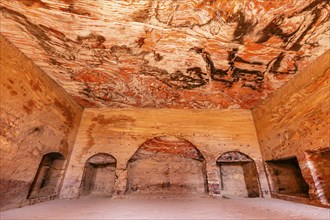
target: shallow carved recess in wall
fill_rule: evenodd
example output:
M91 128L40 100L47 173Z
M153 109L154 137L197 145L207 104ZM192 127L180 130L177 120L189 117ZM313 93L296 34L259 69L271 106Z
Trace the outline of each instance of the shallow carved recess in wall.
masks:
M231 151L223 154L217 159L217 162L231 162L248 161L252 161L252 159L246 155L240 152L235 151Z
M168 156L173 157L182 157L190 159L198 160L199 161L203 161L204 159L203 155L199 152L193 144L183 139L172 136L171 137L167 136L162 136L160 137L156 137L145 142L132 157L130 160L130 162L140 159L145 159L152 158L156 155L163 155L164 157Z
M97 153L99 154L93 155L93 156L89 158L87 162L91 164L98 165L115 164L116 164L116 159L110 155L105 153Z
M251 108L287 81L301 69L329 48L329 13L330 7L327 0L256 1L194 0L189 1L161 0L125 0L103 1L78 0L66 1L55 0L47 1L38 0L20 1L3 0L1 4L1 33L45 71L51 77L63 87L84 107L130 107L183 108Z
M162 136L160 137L156 137L145 142L134 154L128 162L127 171L127 189L126 193L140 193L157 194L161 193L172 194L181 194L181 197L188 194L203 193L207 192L207 187L205 166L205 162L204 158L194 145L184 139L173 136Z
M104 196L112 196L116 179L115 170L116 172L116 159L112 155L105 153L97 153L91 157L87 160L85 165L84 172L82 180L80 187L80 196L85 196L91 194L96 194Z

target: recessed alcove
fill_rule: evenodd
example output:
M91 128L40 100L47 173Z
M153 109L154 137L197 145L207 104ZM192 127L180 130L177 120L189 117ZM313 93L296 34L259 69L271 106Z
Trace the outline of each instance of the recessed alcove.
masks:
M302 197L309 198L309 187L304 178L301 171L298 161L296 157L292 157L290 158L279 159L266 161L266 166L271 189L272 193L275 194L286 195L296 197Z
M86 196L91 194L95 195L104 196L112 196L114 189L115 180L116 160L112 155L104 153L98 153L87 160L85 165L84 172L80 188L80 196Z
M223 153L217 160L217 164L219 168L220 173L221 187L221 194L225 196L229 196L250 197L260 197L259 190L258 175L254 161L246 155L240 152L234 151Z
M129 161L127 169L128 174L127 181L127 194L148 194L168 196L172 196L176 194L184 195L197 194L203 194L207 192L206 172L205 167L205 161L203 156L196 147L186 140L172 136L163 136L151 139L145 142L134 154Z
M45 154L42 158L36 174L31 186L28 196L28 199L32 199L42 197L52 197L58 195L59 187L63 177L65 166L65 158L61 153L55 152Z

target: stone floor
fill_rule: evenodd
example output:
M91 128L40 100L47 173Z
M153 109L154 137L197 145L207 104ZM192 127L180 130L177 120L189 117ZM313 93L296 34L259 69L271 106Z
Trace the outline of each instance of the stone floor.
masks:
M323 208L274 199L269 199L255 198L251 199L233 198L228 199L222 198L202 198L192 199L188 198L148 199L143 198L123 199L111 199L103 197L87 197L77 200L57 200L41 203L31 206L0 212L0 220L11 219L85 219L91 220L94 219L205 219L209 220L214 219L277 219L300 219L330 219L330 209Z

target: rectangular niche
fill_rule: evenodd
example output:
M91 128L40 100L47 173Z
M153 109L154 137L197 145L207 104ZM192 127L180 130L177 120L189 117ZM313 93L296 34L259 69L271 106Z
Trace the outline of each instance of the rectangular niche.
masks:
M309 198L309 187L302 175L296 156L291 158L272 160L266 161L266 165L268 177L270 183L270 187L273 194L277 194L298 197Z
M63 175L64 171L65 159L63 155L54 151L53 153L49 153L43 156L33 182L32 183L28 196L28 199L32 199L42 197L57 196L58 192Z
M89 183L86 184L89 185L89 189L87 189L88 193L85 194L91 193L97 195L105 195L110 196L113 194L115 178L115 171L116 167L115 164L89 164L88 169L86 165L86 175L84 179L84 180Z
M221 183L221 194L227 196L232 196L247 197L251 198L255 197L259 197L259 192L257 179L253 162L221 162L217 164L220 168Z

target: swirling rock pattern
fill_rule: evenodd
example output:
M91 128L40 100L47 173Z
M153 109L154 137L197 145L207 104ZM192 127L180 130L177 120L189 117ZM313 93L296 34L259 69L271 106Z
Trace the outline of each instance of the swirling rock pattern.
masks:
M59 84L84 107L194 108L211 109L236 108L250 109L290 79L301 69L329 49L329 16L330 6L328 0L290 0L268 1L254 0L248 1L236 0L232 1L224 0L119 0L105 1L89 0L4 0L0 2L1 18L1 33L30 58L47 74Z

